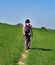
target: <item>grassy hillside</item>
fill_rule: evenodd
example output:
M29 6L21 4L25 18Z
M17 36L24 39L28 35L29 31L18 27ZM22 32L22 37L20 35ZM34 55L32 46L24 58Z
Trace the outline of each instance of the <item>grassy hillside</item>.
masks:
M16 65L16 63L19 59L21 55L21 54L23 51L23 41L22 36L21 27L19 26L20 27L16 26L15 26L4 24L0 24L0 65Z
M34 29L33 32L34 32L33 37L31 41L31 50L30 48L29 53L27 59L25 61L27 65L55 65L55 31L54 30L50 30L44 31L45 30Z
M33 28L33 38L31 38L31 47L28 53L28 57L23 61L27 64L25 65L55 65L55 30L48 30L46 31L38 29ZM5 24L0 24L0 65L16 65L17 61L19 61L20 57L24 50L24 49L23 45L24 41L22 34L22 27L18 26L14 26Z

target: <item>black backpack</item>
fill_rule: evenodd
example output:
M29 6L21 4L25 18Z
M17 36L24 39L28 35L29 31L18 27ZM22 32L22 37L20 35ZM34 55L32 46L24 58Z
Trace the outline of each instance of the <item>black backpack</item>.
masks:
M31 35L30 31L31 33L31 29L30 25L31 24L25 26L25 34L26 36Z

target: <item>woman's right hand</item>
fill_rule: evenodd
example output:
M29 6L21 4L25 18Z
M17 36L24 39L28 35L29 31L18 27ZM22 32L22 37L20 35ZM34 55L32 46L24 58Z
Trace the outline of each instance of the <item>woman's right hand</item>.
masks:
M25 33L22 34L25 36Z

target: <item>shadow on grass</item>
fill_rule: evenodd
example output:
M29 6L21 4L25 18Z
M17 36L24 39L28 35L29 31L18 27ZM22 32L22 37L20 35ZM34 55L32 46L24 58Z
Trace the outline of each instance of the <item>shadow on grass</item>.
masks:
M30 48L30 50L37 50L48 51L53 51L53 49L49 49L41 48Z

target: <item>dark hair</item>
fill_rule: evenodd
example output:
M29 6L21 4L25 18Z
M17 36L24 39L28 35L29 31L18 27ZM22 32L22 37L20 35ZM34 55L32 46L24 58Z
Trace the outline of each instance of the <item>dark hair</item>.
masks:
M25 23L30 23L30 20L28 19L26 19Z

